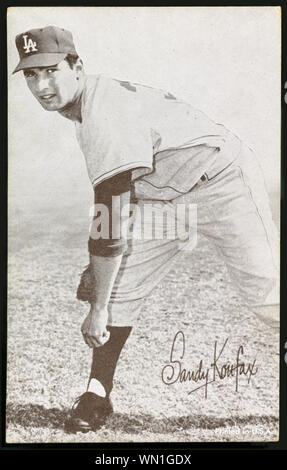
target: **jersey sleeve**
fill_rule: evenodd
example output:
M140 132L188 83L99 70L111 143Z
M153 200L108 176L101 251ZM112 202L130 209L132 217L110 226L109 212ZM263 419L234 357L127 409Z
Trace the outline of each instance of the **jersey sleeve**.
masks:
M84 114L82 124L77 126L77 137L86 160L89 177L94 187L100 183L120 173L137 168L147 168L153 170L153 148L152 133L143 110L141 101L137 92L128 91L115 81L101 79L98 84L96 93L86 93L85 98Z
M127 248L127 239L122 233L121 227L122 221L121 212L123 207L130 203L131 179L131 172L127 171L113 177L101 183L94 188L94 195L95 211L88 244L89 253L96 256L111 257L121 255ZM107 224L104 231L102 224Z

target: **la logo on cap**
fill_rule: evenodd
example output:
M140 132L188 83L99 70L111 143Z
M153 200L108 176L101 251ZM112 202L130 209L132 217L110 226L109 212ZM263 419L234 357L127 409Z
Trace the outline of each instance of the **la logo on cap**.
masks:
M28 35L23 35L24 43L23 49L25 49L25 53L35 52L39 50L35 47L37 46L36 41L34 43L33 41L30 37L28 41L27 42Z

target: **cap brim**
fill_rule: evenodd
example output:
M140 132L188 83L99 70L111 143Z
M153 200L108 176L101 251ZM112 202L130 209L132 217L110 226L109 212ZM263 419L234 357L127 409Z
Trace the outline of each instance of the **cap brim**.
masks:
M21 70L32 68L43 67L55 65L62 61L67 55L67 53L40 53L36 54L33 54L29 56L22 58L17 66L13 72L13 74Z

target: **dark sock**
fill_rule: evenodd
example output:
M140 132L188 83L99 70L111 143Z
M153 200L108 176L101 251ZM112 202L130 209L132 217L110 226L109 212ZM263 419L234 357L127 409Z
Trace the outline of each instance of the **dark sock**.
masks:
M116 327L108 326L107 328L110 333L110 337L107 343L99 347L93 348L93 357L90 376L90 380L94 378L101 382L105 389L107 398L110 394L113 386L113 379L117 363L122 349L131 331L132 327Z

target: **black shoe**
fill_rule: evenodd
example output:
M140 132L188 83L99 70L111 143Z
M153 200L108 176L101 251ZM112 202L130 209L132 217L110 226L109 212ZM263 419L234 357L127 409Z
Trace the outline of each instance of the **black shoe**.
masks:
M113 413L113 407L110 398L105 397L105 398L99 396L91 392L86 392L77 398L71 410L70 415L65 424L65 431L73 433L94 431L100 428L105 422L108 416Z

